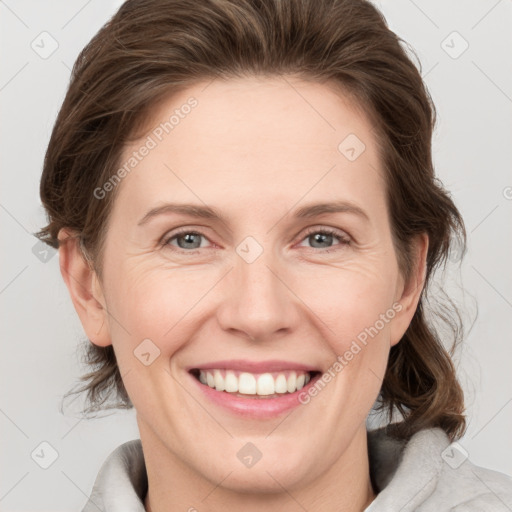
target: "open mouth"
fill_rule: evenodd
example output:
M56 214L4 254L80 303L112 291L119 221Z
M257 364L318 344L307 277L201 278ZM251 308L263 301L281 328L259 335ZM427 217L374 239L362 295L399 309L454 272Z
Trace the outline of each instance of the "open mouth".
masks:
M224 369L220 368L216 369L199 369L195 368L190 370L190 374L196 378L200 383L214 390L243 398L275 398L292 394L300 390L313 379L321 373L317 371L287 370L274 372L258 373L253 373L241 371Z

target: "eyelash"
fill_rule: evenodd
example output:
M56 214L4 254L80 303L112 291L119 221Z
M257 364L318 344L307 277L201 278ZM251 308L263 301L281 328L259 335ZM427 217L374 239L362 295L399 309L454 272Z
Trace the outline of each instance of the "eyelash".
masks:
M350 239L345 233L334 228L330 228L326 227L322 228L318 228L312 227L307 230L301 241L304 240L313 234L332 235L340 241L339 246L350 245ZM322 250L322 252L331 252L336 249L327 248Z
M302 242L310 236L314 234L331 235L339 240L338 246L342 247L345 246L349 246L351 242L350 238L343 232L333 228L324 227L320 228L313 227L308 229L300 241ZM179 230L164 238L162 242L162 247L171 247L171 250L184 253L194 254L199 250L199 248L188 250L175 247L170 244L171 241L185 234L190 234L200 236L207 239L207 237L201 233L188 228L184 228ZM335 245L334 248L319 248L309 247L309 249L318 249L314 252L329 253L338 250Z

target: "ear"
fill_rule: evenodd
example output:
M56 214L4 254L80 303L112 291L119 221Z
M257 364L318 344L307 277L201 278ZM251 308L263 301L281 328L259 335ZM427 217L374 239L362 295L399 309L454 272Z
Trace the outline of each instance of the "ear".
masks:
M416 310L425 282L427 264L426 264L429 242L427 233L417 236L414 242L413 250L414 263L410 278L406 283L402 277L397 285L395 298L397 314L391 323L391 346L397 344L401 339L409 326Z
M93 344L104 347L111 344L108 328L108 322L106 305L100 282L91 262L86 259L81 249L78 236L74 233L67 229L61 229L58 236L59 240L59 258L61 274L67 287L86 334L89 339Z

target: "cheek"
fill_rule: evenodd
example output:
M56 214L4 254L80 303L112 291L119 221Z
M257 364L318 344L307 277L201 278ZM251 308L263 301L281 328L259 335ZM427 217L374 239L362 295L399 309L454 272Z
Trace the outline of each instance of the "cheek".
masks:
M213 272L200 272L174 268L169 269L151 268L134 265L119 266L111 274L111 287L108 304L112 319L110 323L113 344L122 345L122 351L133 350L145 339L151 339L167 357L173 354L187 338L184 332L189 324L188 320L201 310L201 298L215 283L218 278Z
M131 354L146 339L152 340L167 359L175 353L193 335L194 321L205 315L214 315L213 305L206 295L214 288L219 287L213 295L229 294L229 290L218 283L225 270L215 267L178 267L160 262L156 265L146 256L127 258L109 262L107 305L109 310L112 341L118 350ZM340 263L302 263L298 266L292 265L282 269L281 273L299 299L289 298L296 303L296 307L305 309L302 318L309 318L322 333L335 354L341 354L349 349L353 340L364 338L369 329L373 334L375 325L382 336L387 330L387 322L383 329L379 321L392 307L397 273L396 262L391 260L389 252L375 251L363 256L347 257Z
M390 323L396 315L396 311L393 307L397 272L391 263L386 267L382 265L354 265L341 268L315 269L309 278L307 272L301 275L300 295L319 320L317 324L324 334L334 352L339 355L349 349L355 340L362 346L370 339L384 339L388 335Z
M193 334L193 323L187 322L199 308L198 300L210 286L207 282L207 276L201 276L179 270L147 269L140 266L119 266L111 274L111 287L108 299L111 337L121 375L128 394L138 410L149 411L160 399L174 404L173 397L176 393L175 384L170 374L169 361L190 339Z

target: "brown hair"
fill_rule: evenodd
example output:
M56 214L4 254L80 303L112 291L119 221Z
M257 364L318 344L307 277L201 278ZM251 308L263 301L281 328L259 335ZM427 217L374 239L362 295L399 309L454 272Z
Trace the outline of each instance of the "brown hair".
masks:
M160 99L192 84L219 77L295 75L308 80L333 83L352 95L373 123L382 152L392 233L400 270L407 279L413 267L410 244L416 235L426 233L429 238L426 281L414 318L401 341L391 349L377 409L387 410L390 422L398 411L402 419L394 434L406 438L422 428L440 426L453 441L465 432L463 396L451 357L460 337L457 314L441 313L451 327L454 341L449 354L433 324L427 321L425 307L428 284L434 271L445 264L454 240L458 247L465 248L466 236L463 220L449 195L435 177L431 153L432 130L435 123L435 109L418 70L410 58L407 45L389 29L381 13L366 0L127 0L81 52L72 70L70 84L47 149L41 183L41 198L48 215L48 224L36 236L57 248L59 230L65 226L74 232L101 277L101 254L108 216L116 194L114 190L101 200L93 193L115 174L124 144L133 138L150 110ZM88 383L74 393L87 391L90 412L110 407L132 407L121 378L112 346L100 347L87 342L86 361L94 369L80 379ZM114 394L118 401L111 406L107 399Z

